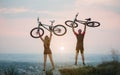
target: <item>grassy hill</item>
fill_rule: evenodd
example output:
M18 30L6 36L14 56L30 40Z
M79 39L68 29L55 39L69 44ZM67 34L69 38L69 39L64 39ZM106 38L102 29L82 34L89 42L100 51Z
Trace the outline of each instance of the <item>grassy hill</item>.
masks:
M66 68L58 70L61 72L61 75L120 75L120 62L116 61L113 61L109 62L104 62L95 67L93 66L87 66L76 68Z

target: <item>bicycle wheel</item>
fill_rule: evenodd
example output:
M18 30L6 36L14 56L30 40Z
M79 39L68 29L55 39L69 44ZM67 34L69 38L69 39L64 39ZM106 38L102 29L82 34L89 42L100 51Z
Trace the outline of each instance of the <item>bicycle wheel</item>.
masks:
M34 28L30 31L30 35L34 38L39 38L41 36L39 35L43 36L44 32L45 31L41 28L36 27ZM38 33L39 30L40 35Z
M87 26L92 27L96 27L100 26L100 23L95 21L91 21L93 22L89 22L88 21Z
M58 36L60 36L64 35L67 31L66 27L62 25L57 25L53 27L53 33Z
M69 27L73 27L74 28L78 27L78 24L76 23L73 24L73 21L69 20L65 21L65 24Z

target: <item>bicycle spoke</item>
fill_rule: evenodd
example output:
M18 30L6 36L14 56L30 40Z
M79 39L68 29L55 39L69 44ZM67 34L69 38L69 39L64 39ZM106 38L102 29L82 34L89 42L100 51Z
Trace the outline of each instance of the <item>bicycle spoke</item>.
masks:
M65 23L67 26L75 28L78 27L78 24L73 22L74 21L68 20L66 21L65 22Z
M44 30L41 28L36 28L38 27L34 28L33 28L30 33L30 35L34 38L38 38L44 34ZM40 35L39 36L39 34L40 34Z
M65 34L66 32L66 28L64 26L60 25L56 25L53 29L54 34L59 35L57 36L61 36Z
M92 27L96 27L100 26L100 23L95 21L91 21L93 22L89 22L88 21L87 26Z

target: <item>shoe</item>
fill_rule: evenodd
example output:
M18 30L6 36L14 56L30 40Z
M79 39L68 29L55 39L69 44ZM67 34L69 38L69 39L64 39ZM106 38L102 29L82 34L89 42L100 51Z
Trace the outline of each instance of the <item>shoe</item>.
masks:
M76 65L77 67L77 65L76 61L74 65Z
M83 61L83 65L85 66L86 65Z
M45 71L45 69L42 70Z

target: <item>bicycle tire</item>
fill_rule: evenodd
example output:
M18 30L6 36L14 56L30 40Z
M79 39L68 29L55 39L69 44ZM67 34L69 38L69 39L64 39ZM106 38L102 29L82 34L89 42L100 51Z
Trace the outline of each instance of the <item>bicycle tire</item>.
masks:
M67 30L65 26L61 25L57 25L53 27L53 33L58 36L64 36L62 35L66 34Z
M72 23L74 22L70 20L67 20L66 22L65 20L65 24L69 27L73 27L74 28L78 27L78 24L76 23L75 22L73 26Z
M45 31L41 28L36 27L34 28L30 31L30 33L31 37L36 38L40 38L38 37L43 36L44 32ZM41 34L40 36L37 32L39 29L39 33Z
M88 21L87 26L92 27L96 27L100 26L100 23L96 21L91 21L93 22L89 22Z

